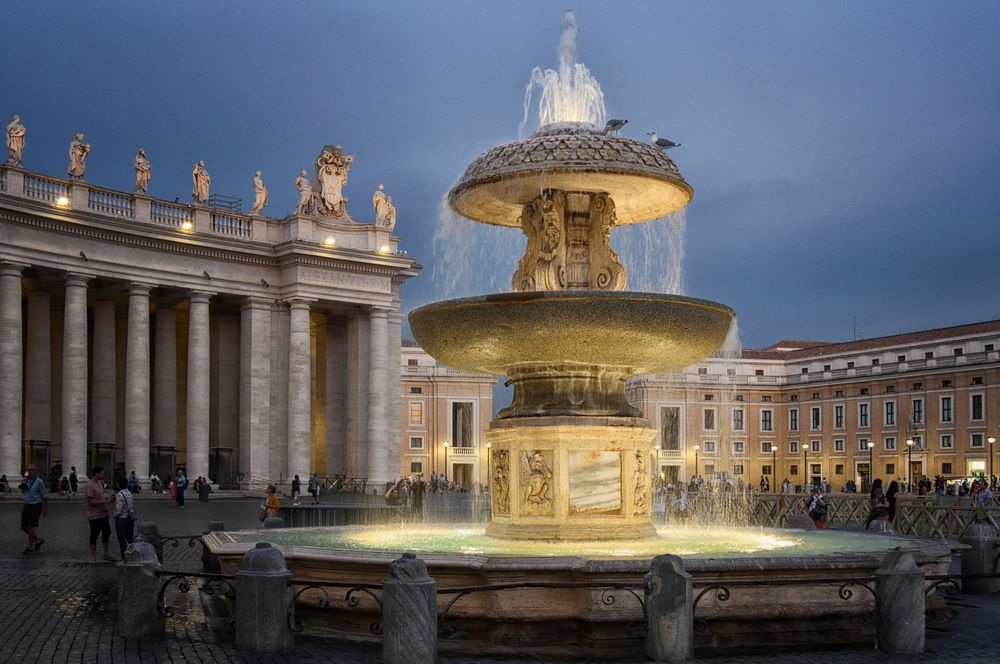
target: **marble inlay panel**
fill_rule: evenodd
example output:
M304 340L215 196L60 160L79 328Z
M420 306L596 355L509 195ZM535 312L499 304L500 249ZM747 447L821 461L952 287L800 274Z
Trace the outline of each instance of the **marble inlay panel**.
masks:
M622 513L622 461L620 452L600 450L585 450L568 452L569 490L569 515L615 515Z

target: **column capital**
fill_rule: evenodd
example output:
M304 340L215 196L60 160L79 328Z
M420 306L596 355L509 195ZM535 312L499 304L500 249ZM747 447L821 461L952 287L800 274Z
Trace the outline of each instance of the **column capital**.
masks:
M314 299L296 296L285 299L284 302L292 309L309 309L312 303L313 303L317 300Z
M391 308L382 306L372 306L369 310L369 316L372 317L384 318L388 318L389 314L393 311Z
M148 296L150 292L155 286L151 284L133 281L134 282L129 282L129 295L144 295Z
M212 292L197 290L191 290L189 293L189 301L192 303L201 303L208 304L211 298L217 294Z
M66 286L77 286L86 287L89 281L95 277L88 274L73 272L69 272L64 275L63 281Z
M30 267L30 265L25 263L3 260L5 261L0 261L0 275L5 276L21 276L21 273L26 269Z
M241 307L242 310L254 309L257 310L271 310L275 302L274 298L267 298L256 296L247 296L242 300Z

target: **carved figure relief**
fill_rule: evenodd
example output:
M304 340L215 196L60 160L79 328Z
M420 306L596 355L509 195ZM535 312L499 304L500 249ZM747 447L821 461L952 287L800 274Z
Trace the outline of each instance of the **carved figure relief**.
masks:
M253 179L254 195L254 201L250 213L251 216L260 215L268 203L268 191L262 180L261 171L257 170Z
M651 499L650 492L650 478L646 463L646 452L638 449L635 453L634 488L634 503L633 516L644 516L649 514L650 504Z
M313 201L314 193L310 182L307 176L307 170L301 170L299 177L295 179L294 184L299 193L299 198L296 209L295 214L309 214L314 210Z
M551 470L551 450L532 450L522 452L521 461L521 494L520 511L522 516L551 516L553 512L552 480L553 474Z
M521 218L521 227L527 238L525 254L521 259L513 279L513 287L515 291L551 290L563 290L566 284L565 268L564 208L565 200L563 192L547 192L524 206Z
M498 516L510 516L510 489L509 478L510 474L509 455L508 450L492 450L492 460L493 474L492 481L493 513Z
M192 177L193 191L193 200L196 205L206 205L208 201L209 197L211 178L205 166L204 159L193 165Z

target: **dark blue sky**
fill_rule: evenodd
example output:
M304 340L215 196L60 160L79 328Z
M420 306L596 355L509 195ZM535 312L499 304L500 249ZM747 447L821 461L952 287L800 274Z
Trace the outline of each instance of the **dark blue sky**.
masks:
M738 311L745 346L762 346L782 338L850 339L854 314L864 337L1000 317L1000 76L1000 2L606 2L573 2L579 26L579 54L603 86L609 115L631 120L625 134L639 138L649 129L684 143L673 155L697 193L687 213L686 293L724 302ZM58 2L5 0L0 45L0 121L18 112L27 128L26 166L63 175L68 142L81 130L94 147L87 163L90 182L130 190L134 150L144 146L153 164L152 195L189 200L191 162L205 158L216 192L250 199L252 171L262 169L271 193L270 214L280 217L295 205L294 179L326 143L340 143L356 160L346 192L355 218L370 219L370 194L383 181L398 207L400 244L426 268L404 291L405 307L435 298L432 245L440 198L478 151L516 138L525 84L533 65L555 67L563 2L148 2Z

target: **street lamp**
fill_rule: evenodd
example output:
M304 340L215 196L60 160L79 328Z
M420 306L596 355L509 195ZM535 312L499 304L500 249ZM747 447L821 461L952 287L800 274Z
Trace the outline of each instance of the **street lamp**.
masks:
M778 492L776 479L777 475L776 468L776 446L772 443L772 485L771 490L776 493Z
M448 455L449 441L445 440L443 443L444 449L444 469L445 479L447 483L448 477Z
M808 493L811 482L808 462L808 441L803 441L803 448L804 462L803 467L804 471L803 488L804 492Z
M873 474L874 470L873 461L873 452L875 445L874 441L869 440L867 444L868 449L870 457L869 464L869 489L870 491L873 481Z
M913 493L912 474L912 453L914 442L912 439L907 439L906 443L908 450L908 476L907 485L909 492Z
M693 447L695 454L694 477L698 477L698 453L700 446L696 443Z
M990 475L989 482L989 486L993 489L994 478L993 463L993 447L996 441L996 437L990 436L992 437L988 437L987 441L989 445L989 453L990 457L989 462L989 471Z

